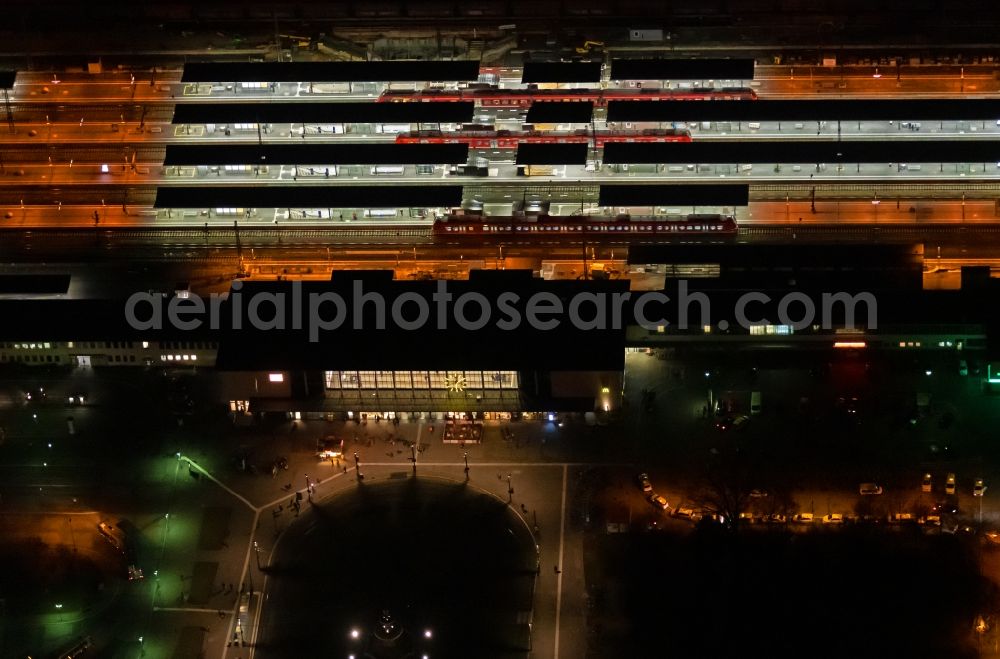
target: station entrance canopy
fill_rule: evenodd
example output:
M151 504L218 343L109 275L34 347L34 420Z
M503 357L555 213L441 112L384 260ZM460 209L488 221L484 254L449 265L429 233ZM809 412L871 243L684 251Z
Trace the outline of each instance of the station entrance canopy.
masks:
M479 75L479 62L472 60L448 61L406 61L343 62L265 62L257 63L235 62L219 62L189 63L185 65L181 81L187 83L264 82L475 82Z

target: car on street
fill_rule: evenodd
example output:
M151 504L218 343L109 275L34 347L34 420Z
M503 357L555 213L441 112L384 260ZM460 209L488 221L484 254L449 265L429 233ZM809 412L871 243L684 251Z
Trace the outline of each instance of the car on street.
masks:
M954 495L956 492L956 478L954 473L949 473L946 478L945 491L946 495Z
M637 482L641 488L644 493L652 492L653 487L649 478L646 473L642 473L637 476Z
M823 524L844 524L844 515L839 513L832 513L824 516L822 519Z
M883 494L883 488L879 485L872 482L862 483L859 487L859 494L864 495L879 495Z
M669 504L666 499L662 496L655 493L651 493L648 498L652 505L662 510L666 510L669 506Z
M793 520L794 523L810 524L815 521L815 517L813 513L801 513L794 515Z
M699 517L693 509L681 507L674 510L672 514L675 517L681 519L695 520Z
M750 420L748 416L744 415L734 415L724 417L716 422L716 428L721 431L734 430L740 430L746 427Z
M766 490L762 489L755 488L750 491L749 496L752 498L764 498L768 496L768 492Z
M116 551L124 551L123 544L123 540L120 535L115 529L105 522L100 522L97 526L99 532L111 545Z
M894 524L911 523L915 522L916 518L912 514L908 513L895 513L890 516L889 521Z
M925 473L922 480L921 487L921 491L924 493L928 493L932 492L932 477L930 473Z
M984 483L983 479L977 479L974 481L973 492L973 496L982 497L986 491L986 487Z
M941 526L941 519L939 515L929 515L925 517L918 519L918 523L920 523L929 526Z

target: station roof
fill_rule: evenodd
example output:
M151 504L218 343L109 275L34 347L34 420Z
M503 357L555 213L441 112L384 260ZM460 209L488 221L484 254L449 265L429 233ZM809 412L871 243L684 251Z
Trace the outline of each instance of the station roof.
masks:
M177 105L172 120L174 124L240 123L306 123L313 124L336 123L463 123L471 121L474 113L474 102L386 103L364 102L293 102L197 103Z
M293 165L386 164L457 164L467 162L468 144L385 144L361 143L348 144L310 143L305 140L300 144L242 144L224 145L206 144L202 145L176 144L167 145L164 165L171 166L213 165L256 165L260 164Z
M13 87L16 77L16 71L0 71L0 89L10 89Z
M563 83L586 82L600 82L602 62L527 62L523 64L522 83Z
M754 59L675 59L651 58L649 59L613 59L610 76L611 80L752 80L754 76Z
M548 281L507 270L511 277L483 276L475 269L467 281L446 281L447 291L457 299L467 292L479 294L494 302L504 293L518 295L513 305L522 320L513 329L501 330L495 326L503 317L493 305L487 325L480 329L464 329L456 322L453 310L445 316L445 325L439 328L438 314L432 312L426 322L413 329L398 328L393 318L415 319L421 304L413 298L422 298L431 310L439 307L432 297L439 289L436 281L393 280L390 272L383 278L367 272L335 272L328 282L301 281L302 300L320 294L336 295L345 301L346 319L338 328L319 332L318 341L309 341L307 318L300 325L302 330L267 331L249 327L237 330L222 329L217 364L223 370L293 369L380 370L588 370L619 371L624 365L624 330L575 327L564 315L552 330L533 327L525 311L529 299L540 292L557 296L566 310L573 295L586 292L622 293L629 287L626 281ZM248 303L255 293L283 293L286 298L292 295L293 282L245 281L239 296L228 296L219 315L226 323L233 313L230 305L237 298L246 315ZM385 300L385 329L375 329L375 305L358 303L359 295L375 293ZM289 314L293 305L284 304L285 328L295 327ZM324 320L336 314L332 303L321 310ZM388 313L405 294L407 302L400 307L401 313ZM478 310L464 313L470 321L480 317ZM362 308L365 315L358 319L353 313Z
M780 268L799 265L810 266L831 266L839 269L863 266L881 268L901 268L923 270L923 249L921 245L898 243L868 244L859 243L841 244L813 244L796 242L770 245L742 243L728 243L724 245L698 244L683 244L637 245L630 247L628 254L628 264L650 264L654 263L689 264L719 263L728 266L752 266L760 268Z
M677 185L601 185L598 204L604 206L652 206L659 205L702 206L747 206L749 199L749 186L737 184L723 185L681 184Z
M158 188L154 207L159 208L366 208L393 207L458 207L462 202L463 186L402 185L394 183L386 186L371 185L365 186L351 185L302 186L298 185L272 186L226 186L164 187Z
M956 99L848 99L810 100L752 100L740 101L714 100L710 102L682 100L660 101L611 101L608 105L608 121L794 121L881 120L886 121L911 120L1000 120L1000 99Z
M419 60L347 62L209 62L185 64L181 81L187 83L238 82L425 82L477 81L479 73L479 62L472 60L440 61Z
M529 108L526 119L526 123L591 123L593 116L593 102L589 101L571 102L535 101Z
M519 143L517 152L516 165L548 165L585 164L589 147L588 144L551 144Z
M971 163L1000 162L1000 140L974 140L952 141L939 140L855 141L808 140L804 141L762 142L756 141L668 143L610 143L604 146L604 163L612 164L665 163L908 163L946 162Z

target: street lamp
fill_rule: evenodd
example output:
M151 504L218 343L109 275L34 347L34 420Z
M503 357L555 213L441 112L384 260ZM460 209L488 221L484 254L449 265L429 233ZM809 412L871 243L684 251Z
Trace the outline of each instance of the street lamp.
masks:
M258 570L262 571L260 560L260 550L257 541L253 541L253 546L256 557L256 559Z

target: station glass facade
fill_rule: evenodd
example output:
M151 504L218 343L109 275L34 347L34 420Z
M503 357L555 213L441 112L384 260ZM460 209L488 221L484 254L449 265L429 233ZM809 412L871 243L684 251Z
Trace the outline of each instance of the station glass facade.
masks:
M477 390L517 390L519 386L517 371L327 371L324 376L327 390L364 389L393 391L398 390L443 390L454 391Z

